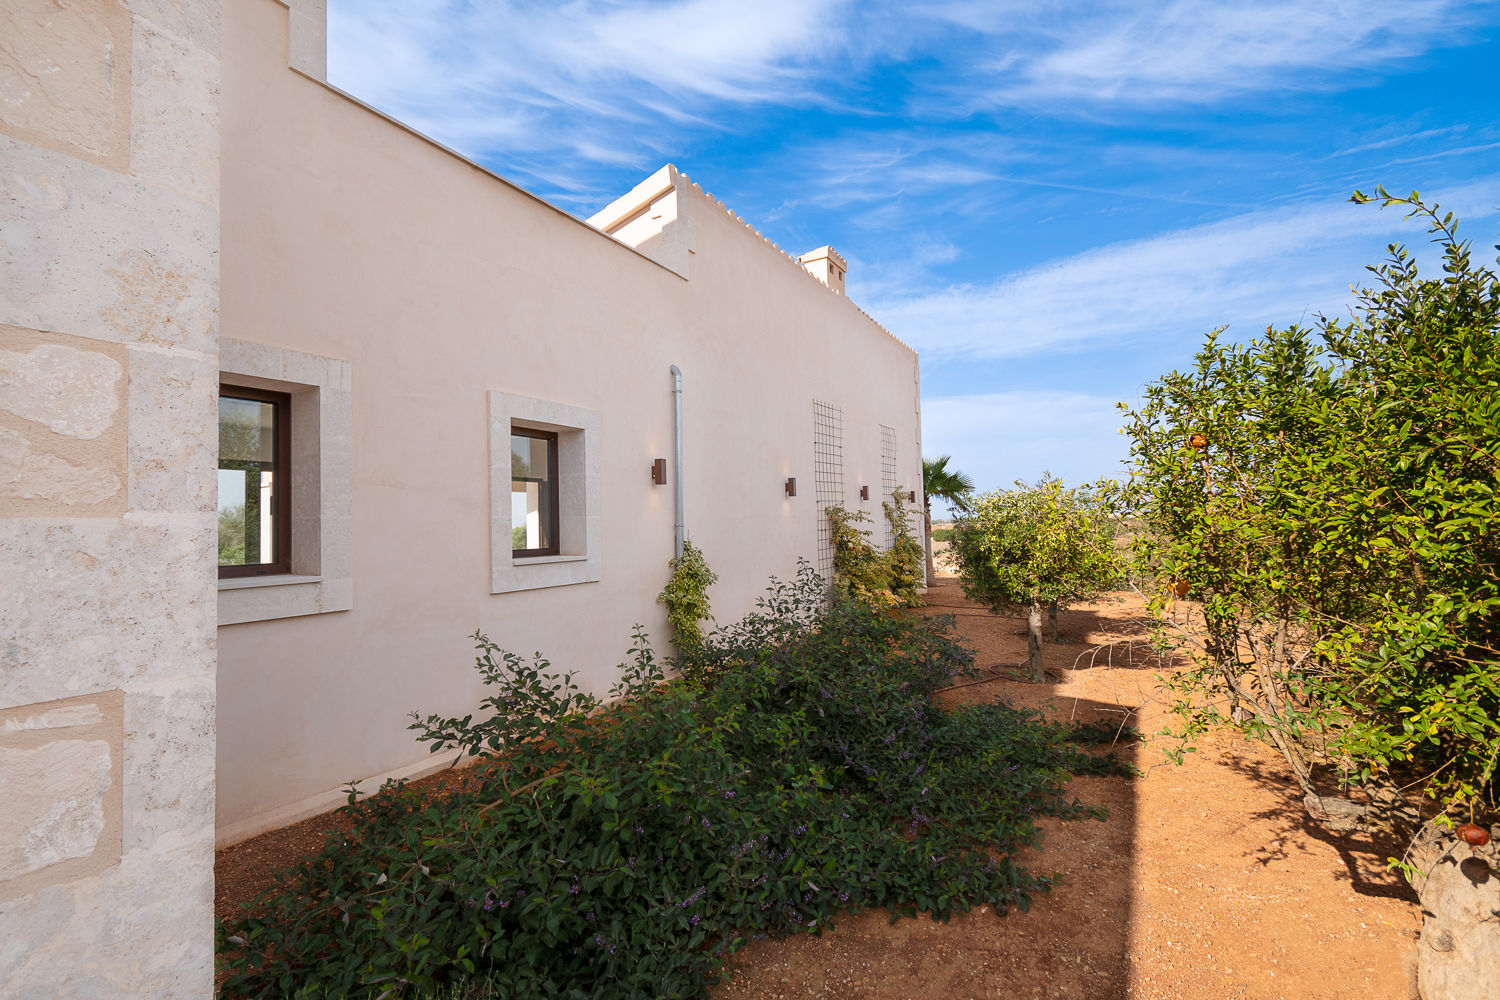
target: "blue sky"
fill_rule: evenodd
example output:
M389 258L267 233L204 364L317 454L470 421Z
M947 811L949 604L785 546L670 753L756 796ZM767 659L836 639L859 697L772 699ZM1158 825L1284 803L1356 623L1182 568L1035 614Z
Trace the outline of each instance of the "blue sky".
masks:
M330 81L583 218L670 161L793 254L829 242L850 261L849 296L922 354L924 452L947 453L986 490L1052 471L1070 482L1121 473L1126 449L1114 403L1135 401L1146 382L1188 364L1208 329L1226 323L1233 338L1347 309L1349 291L1393 239L1423 247L1426 234L1395 211L1346 203L1352 188L1417 189L1457 213L1484 261L1500 233L1500 2L1396 2L945 2L855 3L848 0L481 2L329 0Z

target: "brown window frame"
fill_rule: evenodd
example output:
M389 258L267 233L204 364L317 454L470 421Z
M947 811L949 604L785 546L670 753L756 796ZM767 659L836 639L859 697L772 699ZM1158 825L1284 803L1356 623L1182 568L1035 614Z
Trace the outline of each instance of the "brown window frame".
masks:
M550 485L548 511L550 515L552 544L546 547L531 549L512 549L512 558L529 558L561 555L561 528L559 504L560 484L558 480L559 436L557 432L548 431L521 426L511 425L510 437L519 436L549 441L548 481Z
M275 535L273 542L276 558L275 562L243 565L218 566L219 579L228 579L291 574L291 445L290 394L241 385L221 383L218 396L273 404L276 429L271 467L273 474L273 519Z

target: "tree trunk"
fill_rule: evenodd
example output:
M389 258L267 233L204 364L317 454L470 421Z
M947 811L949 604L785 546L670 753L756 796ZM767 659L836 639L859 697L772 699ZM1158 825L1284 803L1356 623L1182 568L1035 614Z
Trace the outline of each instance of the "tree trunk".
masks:
M1032 678L1035 682L1042 683L1046 681L1042 655L1042 636L1041 632L1042 608L1039 602L1032 602L1028 616L1028 649Z
M1057 603L1053 602L1048 607L1050 623L1050 628L1049 641L1056 643L1058 639L1057 623L1058 607Z
M932 525L930 510L930 503L924 495L924 518L926 587L934 587L936 583L935 563L933 554Z

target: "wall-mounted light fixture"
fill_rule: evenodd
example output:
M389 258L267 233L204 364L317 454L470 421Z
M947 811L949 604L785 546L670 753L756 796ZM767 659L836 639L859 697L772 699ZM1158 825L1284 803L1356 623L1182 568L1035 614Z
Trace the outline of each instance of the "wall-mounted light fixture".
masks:
M869 488L867 484L860 487L860 500L869 500Z
M788 477L785 482L785 494L790 497L795 497L797 493L797 485L795 477Z
M914 489L913 491L909 491L908 496L909 502L914 503L916 498Z
M656 458L652 464L651 473L652 483L655 485L663 485L667 483L666 458Z

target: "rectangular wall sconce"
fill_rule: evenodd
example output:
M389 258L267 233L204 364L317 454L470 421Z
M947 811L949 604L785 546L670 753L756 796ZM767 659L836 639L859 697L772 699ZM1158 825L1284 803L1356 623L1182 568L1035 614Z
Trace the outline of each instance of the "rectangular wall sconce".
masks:
M797 492L796 485L796 477L788 477L785 482L785 492L788 497L795 497Z
M869 500L869 489L868 484L860 487L860 500Z
M653 485L663 485L667 483L666 458L658 458L653 461L651 474Z
M916 498L914 489L913 491L909 491L908 496L909 502L914 503Z

